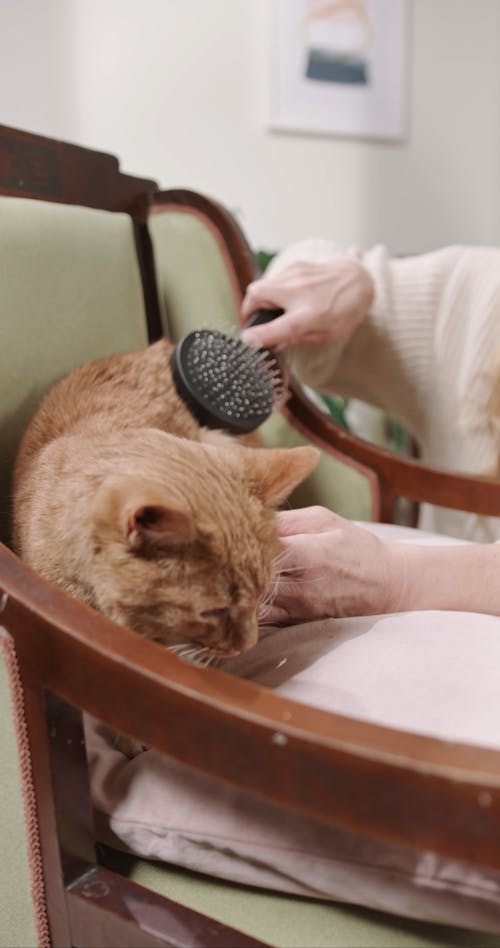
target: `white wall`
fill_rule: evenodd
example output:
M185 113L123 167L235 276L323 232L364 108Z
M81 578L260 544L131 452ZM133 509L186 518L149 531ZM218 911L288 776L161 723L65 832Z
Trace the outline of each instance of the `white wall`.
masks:
M451 242L500 243L500 0L413 0L410 39L409 135L404 143L361 142L330 137L277 134L267 129L270 0L0 0L0 121L117 153L125 170L155 177L164 187L187 186L212 195L239 213L241 222L254 245L275 248L305 235L322 234L363 246L382 240L395 252L419 251Z
M72 62L72 46L71 42L73 14L71 0L67 3L63 0L0 0L0 123L62 138L77 128L75 108L77 102L76 77Z

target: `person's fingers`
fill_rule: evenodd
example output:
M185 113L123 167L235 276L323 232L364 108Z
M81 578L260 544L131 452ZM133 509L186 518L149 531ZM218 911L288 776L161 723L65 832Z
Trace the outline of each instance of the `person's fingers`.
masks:
M309 507L280 511L276 513L278 532L282 538L295 535L310 534L331 530L342 522L342 518L325 508L318 505Z
M241 334L242 341L249 345L257 347L280 348L291 346L302 340L303 332L303 314L297 311L293 312L288 311L268 323L253 327L244 328Z
M264 622L266 626L286 626L306 620L311 616L306 612L297 614L296 604L294 602L289 610L285 605L274 605L269 608L264 617Z
M341 328L336 328L333 324L325 329L304 330L298 338L293 343L289 343L289 345L327 346L337 341L341 338L343 334Z
M281 579L275 599L265 612L262 618L265 625L289 625L300 622L323 618L330 614L326 608L323 596L317 594L317 584L310 584L302 578L296 580L286 575Z
M266 610L263 620L266 625L287 625L312 618L315 611L313 598L304 591L304 583L300 579L296 581L285 574L281 579L275 599Z
M279 300L275 299L273 292L275 289L270 281L260 278L247 286L246 292L241 307L241 314L244 320L249 318L256 309L263 308L273 308L279 305Z

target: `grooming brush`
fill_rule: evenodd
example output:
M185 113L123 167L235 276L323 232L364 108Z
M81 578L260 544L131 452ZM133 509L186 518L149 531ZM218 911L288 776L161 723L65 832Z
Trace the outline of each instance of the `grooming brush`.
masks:
M270 349L254 349L239 340L216 330L200 329L186 335L177 344L171 356L171 363L174 381L179 395L193 415L201 425L225 430L235 434L250 433L266 420L285 394L285 385L280 357ZM253 326L270 321L283 313L282 309L258 310L246 325Z

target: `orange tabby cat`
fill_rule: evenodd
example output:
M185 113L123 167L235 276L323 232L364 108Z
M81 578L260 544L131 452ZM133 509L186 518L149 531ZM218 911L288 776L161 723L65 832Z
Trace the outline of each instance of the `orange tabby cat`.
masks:
M257 641L259 610L270 585L280 547L272 511L315 466L318 454L315 449L268 450L245 447L226 436L199 427L176 394L169 366L171 344L162 340L141 351L108 357L75 370L46 395L23 437L14 473L14 541L21 556L41 575L118 622L173 648L191 647L204 657L236 655Z

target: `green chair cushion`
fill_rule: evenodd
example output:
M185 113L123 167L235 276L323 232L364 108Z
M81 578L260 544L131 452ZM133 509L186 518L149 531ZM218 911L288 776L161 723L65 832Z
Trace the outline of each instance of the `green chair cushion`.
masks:
M148 226L153 244L159 288L164 305L163 315L165 332L174 342L190 331L204 327L231 333L236 331L239 323L237 299L215 236L202 220L182 211L169 210L153 214L149 219Z
M386 948L412 948L416 946L459 946L493 948L500 946L500 935L492 935L414 921L359 908L242 887L226 882L214 881L206 877L164 864L130 859L127 873L132 880L169 898L272 945L284 948Z

